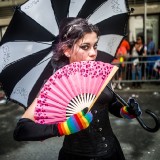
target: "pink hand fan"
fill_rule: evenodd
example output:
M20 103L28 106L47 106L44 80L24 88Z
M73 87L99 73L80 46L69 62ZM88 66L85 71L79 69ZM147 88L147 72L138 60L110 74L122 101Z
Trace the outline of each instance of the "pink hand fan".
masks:
M75 62L65 66L54 73L48 80L44 85L40 92L40 94L37 100L37 107L36 105L34 116L37 123L44 123L46 124L62 122L72 115L80 111L86 107L90 110L101 93L111 79L117 70L119 68L110 64L99 61L82 61L80 62Z

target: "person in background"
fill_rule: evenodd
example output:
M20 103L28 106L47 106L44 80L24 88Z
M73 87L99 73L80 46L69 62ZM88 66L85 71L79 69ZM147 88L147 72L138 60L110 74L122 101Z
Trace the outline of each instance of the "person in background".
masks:
M131 46L130 48L130 44L127 39L128 38L124 38L121 44L121 46L122 46L126 49L128 54L129 54L130 50Z
M102 160L125 160L125 158L121 148L119 142L113 132L111 126L109 118L109 112L116 116L120 118L132 119L140 115L141 113L138 103L137 103L131 99L128 100L128 105L131 107L124 106L117 100L115 94L106 87L92 108L90 112L83 111L72 116L66 121L55 124L42 124L36 123L35 116L35 108L37 104L37 97L34 101L28 108L22 116L14 130L14 139L18 141L39 141L44 140L48 138L55 137L65 136L64 140L63 145L60 151L58 160L89 160L93 159ZM59 34L57 44L53 46L54 52L53 59L53 70L55 71L63 66L74 62L87 61L94 61L97 56L97 47L99 36L99 32L98 28L94 25L90 24L87 20L80 18L67 18L63 20L60 26ZM64 128L63 130L64 126L68 132ZM111 84L108 85L111 87ZM82 128L83 122L84 124Z
M149 57L146 58L148 62L146 66L146 75L147 79L151 79L154 75L153 74L153 67L156 60L155 51L155 44L152 37L149 37L148 39L147 52L147 56Z
M156 61L155 62L153 69L155 72L156 79L160 79L160 59Z
M149 37L148 40L147 51L147 55L154 55L155 53L155 44L152 37Z
M136 81L137 80L137 76L138 76L138 80L141 81L143 78L144 80L145 70L145 63L144 63L146 55L147 55L147 48L144 44L144 40L143 36L139 35L138 37L137 35L137 41L136 41L131 54L133 62L132 67L132 79L134 82L134 80ZM136 87L141 88L141 82L135 82L135 83L133 82L133 87Z
M125 61L127 60L129 49L130 51L130 46L127 40L125 38L120 45L118 49L116 54L116 58L114 59L112 63L118 66L119 68L119 69L116 75L114 80L118 80L118 83L114 82L113 84L113 88L117 88L121 90L122 89L122 85L121 82L124 76L125 71L126 67Z
M157 55L160 56L160 45L157 52Z

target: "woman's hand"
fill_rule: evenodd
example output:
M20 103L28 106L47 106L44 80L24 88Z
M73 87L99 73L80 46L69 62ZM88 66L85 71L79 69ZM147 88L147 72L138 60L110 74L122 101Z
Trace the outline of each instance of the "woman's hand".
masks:
M122 107L120 111L121 116L124 118L128 119L132 119L137 117L141 115L142 113L141 108L140 110L139 104L134 100L136 99L130 98L128 101L128 103L129 107L125 106Z
M87 128L91 122L93 118L93 116L91 112L86 113L86 108L84 109L80 112L76 114L75 114L70 117L64 122L60 122L58 125L58 129L60 136L67 135L69 135L80 131Z

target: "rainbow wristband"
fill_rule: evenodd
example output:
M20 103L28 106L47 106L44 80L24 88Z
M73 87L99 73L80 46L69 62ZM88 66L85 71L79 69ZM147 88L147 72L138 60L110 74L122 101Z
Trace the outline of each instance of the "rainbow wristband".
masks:
M130 119L136 118L136 116L134 115L129 114L129 113L126 106L125 106L120 109L120 113L123 118Z
M59 123L58 125L58 129L60 136L67 135L69 135L77 132L88 127L93 118L91 112L89 112L86 114L85 115L83 111L82 111L78 113L73 115L64 122Z

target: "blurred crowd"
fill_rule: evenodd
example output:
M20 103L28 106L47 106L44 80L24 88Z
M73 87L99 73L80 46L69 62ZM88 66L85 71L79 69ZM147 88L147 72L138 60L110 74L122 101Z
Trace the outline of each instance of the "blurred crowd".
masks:
M144 37L140 35L138 35L136 41L134 42L130 42L126 39L123 40L117 51L116 56L113 62L113 64L118 65L119 69L115 77L114 78L113 88L116 88L121 90L123 88L122 83L121 83L123 79L128 80L132 80L132 86L130 87L137 88L141 88L141 85L142 81L153 79L160 79L160 46L158 50L155 49L155 43L152 38L148 38L147 42L149 43L146 46L144 42Z

